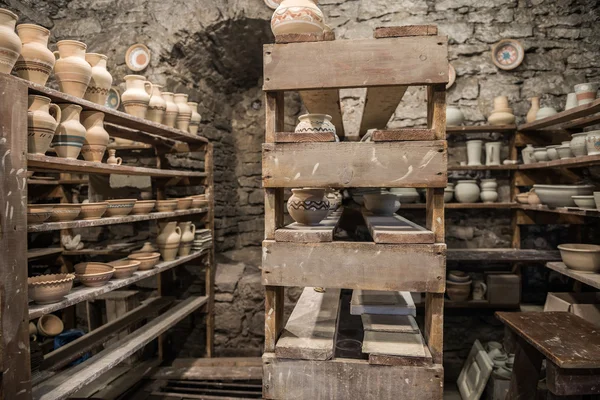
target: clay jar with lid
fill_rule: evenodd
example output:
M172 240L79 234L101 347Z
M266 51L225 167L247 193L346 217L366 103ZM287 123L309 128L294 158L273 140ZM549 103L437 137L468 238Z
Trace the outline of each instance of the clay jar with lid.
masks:
M14 69L18 76L29 81L42 85L45 85L54 67L56 59L54 55L48 48L48 42L50 34L49 30L41 26L33 24L19 24L16 29L22 44L21 54L17 61Z

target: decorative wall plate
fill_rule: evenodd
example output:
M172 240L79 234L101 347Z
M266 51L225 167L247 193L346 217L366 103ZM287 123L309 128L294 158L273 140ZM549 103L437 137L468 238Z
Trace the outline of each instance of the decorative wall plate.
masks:
M454 67L450 64L448 64L449 68L449 81L447 85L446 84L446 89L448 89L453 86L454 82L455 84L456 76L456 72Z
M516 68L523 62L524 56L524 51L523 47L519 41L512 39L504 39L492 46L492 62L499 68L505 70L511 70Z
M112 109L118 109L120 105L120 94L118 88L112 86L109 90L108 96L106 102L105 101L105 106Z
M279 6L282 0L264 0L264 3L270 8L274 10L275 9Z
M150 51L144 44L137 44L133 45L127 50L125 58L126 63L129 68L133 71L141 71L149 65L151 56Z

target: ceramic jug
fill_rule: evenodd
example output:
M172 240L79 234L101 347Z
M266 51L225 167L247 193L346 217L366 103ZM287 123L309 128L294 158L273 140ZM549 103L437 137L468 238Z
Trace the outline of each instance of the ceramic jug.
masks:
M18 76L22 78L41 85L45 85L54 67L56 60L54 55L48 48L48 42L50 34L49 30L41 26L33 24L19 24L16 29L22 44L21 54L17 61L14 69Z
M158 123L162 123L166 110L166 102L162 96L160 89L162 88L162 85L152 84L152 93L149 102L148 109L146 117L150 121Z
M116 157L116 149L108 149L108 152L109 156L107 159L106 163L110 165L121 165L122 163L122 158L118 157Z
M537 162L537 161L534 156L534 148L532 144L527 144L525 148L521 152L524 164L531 164Z
M194 102L189 102L187 103L190 107L192 111L192 113L191 118L189 126L189 133L193 134L197 134L198 133L199 125L201 121L201 115L197 112L198 107L198 103Z
M187 133L191 118L192 111L189 105L187 103L188 95L179 93L174 95L174 102L178 108L178 113L176 123L177 128Z
M107 56L102 54L94 53L88 53L84 56L86 60L92 68L92 74L91 79L85 94L85 99L100 105L105 105L113 80L112 76L107 69Z
M526 116L526 122L529 123L535 121L537 113L540 107L540 97L533 97L529 99L531 103L531 106Z
M147 113L149 103L152 91L152 85L145 77L138 75L128 75L124 77L126 84L126 89L120 98L126 112L131 115L141 118L145 118Z
M460 109L459 107L453 106L447 106L446 109L446 125L449 126L461 126L464 121L464 115Z
M327 216L330 204L325 195L325 189L317 188L304 188L302 189L292 189L292 195L288 200L287 205L287 209L290 215L297 223L305 225L317 225Z
M92 73L92 68L85 59L85 55L87 47L85 43L73 40L62 40L57 43L58 51L53 53L57 58L54 70L56 79L58 83L60 90L64 93L78 97L83 98L91 79Z
M196 228L194 224L188 221L189 222L182 222L178 224L181 230L181 242L179 248L179 256L186 256L190 254L192 246L195 236Z
M567 96L565 108L565 111L573 108L578 106L577 96L576 93L568 93Z
M43 96L35 95L28 95L28 152L34 154L39 154L44 155L49 148L58 126L61 119L61 110L59 106L55 104L51 104L51 99Z
M82 155L86 161L101 162L109 141L109 134L104 128L104 112L85 111L81 113L81 121L86 129L86 135L84 144L81 151Z
M182 233L181 228L177 226L177 222L173 221L172 222L160 223L161 231L156 240L157 246L164 261L170 261L175 260L179 249Z
M469 140L465 143L467 143L467 152L468 166L478 166L482 165L481 162L481 155L483 140Z
M18 19L17 15L10 11L5 9L0 9L0 73L10 74L18 59L22 48L22 44L20 38L15 32L15 26Z
M278 36L282 34L294 34L317 33L323 33L325 28L324 21L324 16L322 12L312 0L283 0L275 10L271 19L271 28L274 35Z
M173 102L173 96L174 96L172 92L162 92L162 96L166 103L166 110L163 122L164 125L174 128L175 126L178 114L178 109L177 105Z
M459 203L472 203L477 202L480 196L480 189L475 180L459 180L456 185L454 194L456 199Z
M500 153L502 142L488 142L485 144L486 154L486 161L485 165L490 166L497 166L501 165L500 158Z
M61 121L52 143L57 155L64 158L75 159L79 156L81 149L85 141L86 133L86 128L80 122L80 114L83 107L72 104L60 104L61 114Z

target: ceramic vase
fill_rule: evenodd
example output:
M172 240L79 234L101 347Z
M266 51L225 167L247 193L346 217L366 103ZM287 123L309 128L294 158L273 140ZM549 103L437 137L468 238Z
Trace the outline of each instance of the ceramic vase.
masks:
M587 155L587 150L586 139L587 133L581 133L573 134L570 144L571 151L575 157L583 156Z
M295 128L295 133L314 133L312 134L331 133L336 134L336 130L334 126L331 121L332 117L326 114L305 114L298 117L299 122Z
M86 161L101 162L107 146L109 142L109 134L104 128L104 112L85 111L81 113L81 121L86 130L86 135L84 144L82 147L81 152L83 157Z
M456 199L459 203L472 203L477 202L480 196L480 189L475 180L459 180L456 185L454 194Z
M548 152L547 154L547 149L543 147L539 148L534 148L534 156L537 162L544 162L549 161Z
M482 140L469 140L466 142L467 146L467 152L468 166L478 166L482 165L481 162L481 154L483 142Z
M189 255L191 251L192 245L195 238L196 227L193 223L189 222L180 222L179 225L181 232L181 241L179 247L179 255L180 257Z
M491 125L507 125L515 123L515 117L512 110L509 106L508 100L506 96L499 96L494 99L494 108L489 117L488 118L488 123Z
M163 120L163 124L169 127L174 128L176 123L178 113L178 109L177 105L173 102L173 93L169 92L162 92L162 96L166 103L166 109L165 116Z
M53 53L58 58L55 64L54 72L61 92L78 97L83 98L91 79L92 73L92 68L85 59L85 55L87 47L85 43L73 40L62 40L57 43L58 51Z
M596 131L591 131L587 132L586 137L586 143L587 155L595 155L600 154L600 130L594 130Z
M124 77L126 84L126 90L121 96L121 101L127 114L141 118L145 118L147 113L149 103L152 91L152 85L145 77L138 75L128 75Z
M80 122L80 114L83 107L72 104L60 104L61 114L61 121L52 143L57 155L64 158L75 159L79 156L81 149L85 141L86 133L86 128Z
M498 198L498 194L496 190L497 189L482 189L480 195L482 202L487 203L491 203L496 202Z
M527 144L526 146L521 152L524 164L531 164L537 162L537 161L534 156L534 148L532 144Z
M271 28L274 35L278 36L282 34L294 34L317 33L323 33L325 27L324 22L324 16L322 12L312 0L283 0L275 10L271 19Z
M176 105L178 109L178 113L176 121L176 127L182 131L187 132L190 123L192 112L191 107L187 104L188 96L187 94L176 93L173 97Z
M109 155L107 159L106 163L110 165L120 165L122 164L122 160L120 157L116 157L116 149L108 149L108 153Z
M173 221L172 222L160 223L161 231L156 240L156 243L160 253L164 261L170 261L175 260L178 252L182 233L181 228L177 226L177 222Z
M536 120L540 120L551 116L557 114L557 112L554 108L550 107L543 107L539 109L536 116Z
M559 154L558 156L557 148L561 145L551 145L546 147L547 154L548 158L550 161L557 160L559 159Z
M166 102L162 95L161 91L162 85L152 84L152 94L149 101L148 109L146 117L150 121L158 123L162 123L164 118L167 107Z
M531 103L531 106L526 116L526 122L529 123L535 121L537 113L540 108L540 97L533 97L529 99Z
M486 156L486 161L485 165L490 166L497 166L501 165L500 158L500 153L502 142L488 142L485 144Z
M305 225L317 225L327 216L330 204L325 195L325 189L317 188L305 188L301 189L292 189L292 194L287 203L287 209L290 215L297 223Z
M51 104L51 99L43 96L35 95L28 95L28 152L34 154L39 154L44 155L49 148L58 126L61 119L61 110L59 106L55 104Z
M589 82L591 83L586 83L575 85L574 87L578 103L578 105L582 105L592 103L596 98L596 96L600 83L596 82Z
M5 9L0 9L0 73L10 74L18 59L21 52L22 46L21 40L15 32L15 26L18 19L17 15L10 11Z
M578 102L576 93L568 93L567 96L565 108L565 111L573 108L578 106Z
M189 133L194 134L198 134L199 126L199 125L201 121L201 115L197 112L198 107L198 103L196 102L187 102L188 106L190 107L192 111L191 118L188 130L189 130Z
M446 125L449 126L459 126L463 124L464 120L464 115L458 106L447 106L446 109Z
M48 48L48 42L50 34L49 30L41 26L33 24L19 24L16 29L22 44L21 54L16 63L14 70L19 77L41 85L45 85L54 67L56 60L54 55Z
M107 56L102 54L94 53L86 53L85 58L92 68L92 76L84 97L85 99L97 104L105 105L113 80L112 76L107 69Z
M496 190L498 186L497 182L495 178L490 178L488 179L481 179L481 181L480 186L482 190Z

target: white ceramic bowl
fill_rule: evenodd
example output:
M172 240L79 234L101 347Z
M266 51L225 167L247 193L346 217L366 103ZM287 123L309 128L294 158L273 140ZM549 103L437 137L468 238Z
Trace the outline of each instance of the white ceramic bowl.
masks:
M563 261L568 268L584 273L594 273L600 271L600 246L591 244L563 244L558 246Z
M541 203L551 207L575 207L576 205L571 196L584 195L592 195L593 193L594 186L590 185L539 185L537 184L532 187L535 189L535 193L539 196Z
M578 196L572 196L572 198L576 205L581 208L590 209L594 209L596 208L596 204L593 195L582 195Z
M593 192L594 200L595 200L596 208L600 210L600 192Z

